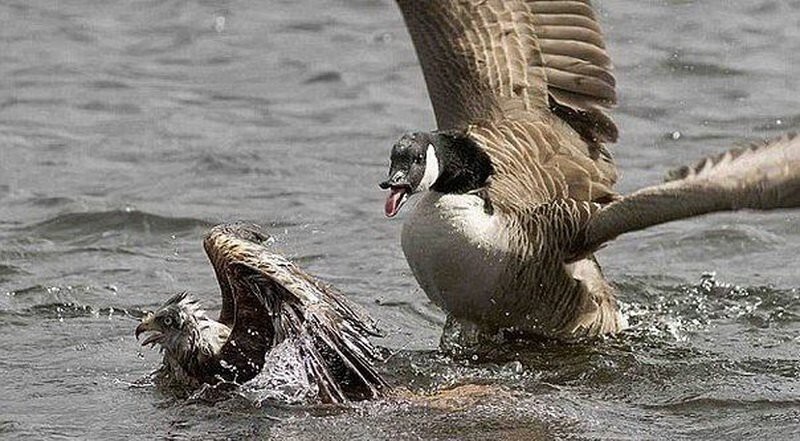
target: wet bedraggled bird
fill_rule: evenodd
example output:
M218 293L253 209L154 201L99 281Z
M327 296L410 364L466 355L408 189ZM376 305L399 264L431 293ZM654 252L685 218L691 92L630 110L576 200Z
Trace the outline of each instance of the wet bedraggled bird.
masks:
M402 228L402 248L414 276L429 298L449 315L445 334L456 335L464 345L506 329L527 336L567 339L619 332L626 324L593 252L619 235L669 221L725 210L790 208L800 206L800 137L789 135L708 158L671 176L670 181L623 196L613 190L618 171L606 144L617 140L617 128L606 112L616 102L615 81L596 14L588 0L397 0L417 52L437 121L438 131L404 135L392 148L389 175L380 187L389 190L384 213L392 218L414 192L423 195Z
M222 296L222 307L218 321L209 318L197 302L186 292L174 295L159 310L147 314L135 330L136 337L149 332L142 344L160 345L164 355L161 373L177 384L195 388L203 384L233 383L244 384L263 371L266 355L279 344L287 343L297 352L302 362L301 370L322 403L333 403L374 398L382 395L387 385L374 367L383 358L367 337L380 335L374 323L363 310L332 287L309 275L287 259L270 251L266 246L268 237L256 225L237 223L215 226L204 239L205 251L213 266Z

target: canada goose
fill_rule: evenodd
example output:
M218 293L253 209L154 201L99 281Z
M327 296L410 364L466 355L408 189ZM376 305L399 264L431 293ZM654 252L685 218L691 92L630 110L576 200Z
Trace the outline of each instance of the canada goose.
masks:
M263 368L266 354L281 342L289 342L297 351L305 366L301 366L319 401L327 403L339 403L349 400L371 399L381 395L386 385L374 368L374 363L382 358L367 337L379 334L373 322L361 309L336 290L311 276L283 257L273 253L265 246L267 238L257 225L237 223L215 226L204 239L204 248L214 268L222 296L222 308L218 322L207 317L197 301L185 292L173 296L158 310L145 316L135 331L136 338L143 333L151 333L141 344L160 345L165 357L160 372L166 380L193 388L203 384L226 382L241 384L253 379Z
M605 111L616 103L615 81L596 16L588 0L558 1L514 0L397 0L419 57L440 130L404 135L392 148L388 179L379 185L389 191L385 206L385 216L394 217L411 194L424 193L402 228L401 246L415 277L427 296L448 313L448 327L466 343L508 329L524 335L566 339L618 332L626 325L615 304L615 296L593 254L600 246L624 233L675 220L723 210L788 208L800 206L800 138L787 136L704 160L675 175L671 181L622 196L613 191L618 171L604 143L617 141L617 129Z

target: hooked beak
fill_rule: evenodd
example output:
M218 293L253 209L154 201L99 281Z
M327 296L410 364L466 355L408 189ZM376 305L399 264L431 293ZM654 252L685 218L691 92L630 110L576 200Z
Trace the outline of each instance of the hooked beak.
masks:
M390 218L395 216L399 211L401 207L406 201L411 193L411 185L403 179L399 179L399 176L396 175L393 179L384 181L379 184L380 188L384 190L390 190L385 203L385 215Z
M142 333L151 332L152 334L143 341L141 345L144 346L157 343L163 338L163 333L158 328L155 322L153 313L151 312L145 316L135 330L135 336L137 340Z

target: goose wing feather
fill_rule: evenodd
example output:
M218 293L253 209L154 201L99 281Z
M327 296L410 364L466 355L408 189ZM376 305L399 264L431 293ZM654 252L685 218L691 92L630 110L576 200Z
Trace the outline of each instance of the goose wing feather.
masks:
M567 122L588 139L602 142L616 140L616 127L604 110L616 103L615 80L595 12L587 0L556 1L552 0L397 0L406 22L422 66L439 129L461 128L478 120L495 120L529 112L539 114L552 112Z
M687 166L672 172L667 182L640 190L605 206L583 203L581 208L575 210L581 220L583 233L576 237L574 258L590 253L603 244L622 234L667 222L715 212L743 209L764 210L800 207L800 137L796 134L787 134L771 140L753 144L704 159L692 166Z

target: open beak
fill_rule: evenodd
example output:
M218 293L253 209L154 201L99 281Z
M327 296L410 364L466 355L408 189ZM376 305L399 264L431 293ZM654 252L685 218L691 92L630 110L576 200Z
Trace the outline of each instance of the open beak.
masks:
M156 326L153 313L148 313L142 320L135 330L135 336L137 340L142 333L149 332L153 333L143 341L141 345L144 346L157 343L163 338L163 334Z
M389 194L387 197L384 208L386 216L390 218L395 216L406 201L411 193L411 187L408 183L391 182L387 180L379 184L380 188L386 190L390 190Z

